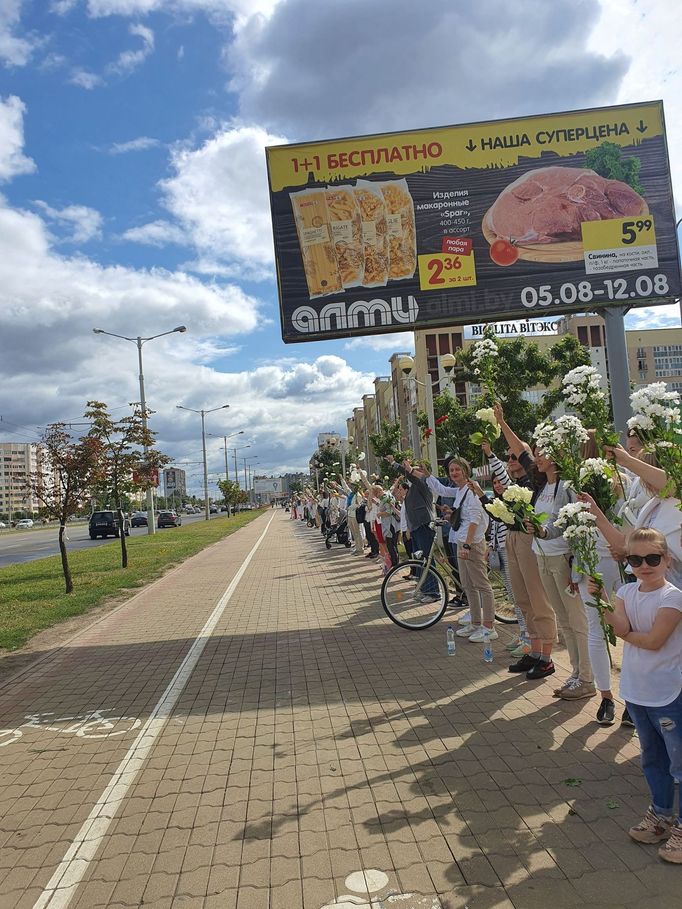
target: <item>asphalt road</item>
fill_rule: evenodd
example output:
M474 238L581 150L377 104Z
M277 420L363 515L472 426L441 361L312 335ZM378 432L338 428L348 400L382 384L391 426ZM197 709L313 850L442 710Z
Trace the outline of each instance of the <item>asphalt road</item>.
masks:
M31 561L58 554L58 526L54 524L44 528L24 530L0 530L0 568L14 564ZM104 539L90 540L87 523L68 524L67 532L69 552L104 545L110 545L118 540L112 537ZM182 525L204 520L206 516L202 515L182 515ZM131 536L145 535L148 531L146 527L130 529ZM160 533L172 533L174 528L163 528ZM220 515L211 515L214 519Z

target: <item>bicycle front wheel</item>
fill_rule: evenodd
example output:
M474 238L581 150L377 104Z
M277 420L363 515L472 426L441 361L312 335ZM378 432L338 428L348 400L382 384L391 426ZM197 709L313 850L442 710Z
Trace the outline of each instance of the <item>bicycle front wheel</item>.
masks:
M384 579L381 590L381 603L389 618L400 627L409 630L420 630L428 628L438 622L445 612L448 600L447 585L437 570L432 565L426 573L423 562L418 560L407 560L392 568Z

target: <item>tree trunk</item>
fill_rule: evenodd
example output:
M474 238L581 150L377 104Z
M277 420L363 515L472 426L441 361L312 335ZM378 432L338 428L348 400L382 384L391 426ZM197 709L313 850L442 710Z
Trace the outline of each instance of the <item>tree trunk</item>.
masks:
M120 504L117 511L119 526L119 534L121 545L121 562L122 568L128 568L128 558L125 531L125 520Z
M60 526L58 539L63 573L65 582L65 592L70 594L73 590L73 582L68 560L67 552L64 539L65 531L66 529L64 519L60 520Z

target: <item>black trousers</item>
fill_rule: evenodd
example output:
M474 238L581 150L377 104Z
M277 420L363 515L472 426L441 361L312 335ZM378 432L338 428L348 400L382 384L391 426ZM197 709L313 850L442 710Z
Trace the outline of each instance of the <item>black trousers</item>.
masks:
M370 551L372 555L379 555L379 548L377 540L371 529L370 523L364 520L363 525L365 531L366 537L370 547Z

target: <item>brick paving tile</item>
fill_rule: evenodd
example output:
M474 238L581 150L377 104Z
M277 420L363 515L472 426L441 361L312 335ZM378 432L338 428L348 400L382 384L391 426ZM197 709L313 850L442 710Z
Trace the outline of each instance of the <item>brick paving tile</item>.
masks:
M502 647L514 630L502 627L492 667L482 663L480 648L461 645L454 660L445 655L443 626L408 635L386 620L378 600L378 567L339 548L327 552L318 533L289 521L278 511L263 544L243 576L138 775L126 793L69 909L176 907L218 909L316 909L363 893L347 889L348 876L371 869L385 873L389 883L374 895L411 892L438 899L448 909L608 909L671 909L679 891L679 875L626 835L648 804L638 764L637 739L622 729L597 727L593 702L570 704L551 699L553 684L569 674L565 650L557 650L557 676L548 683L531 684L507 673ZM30 717L77 717L93 711L145 721L165 690L176 669L270 518L266 515L177 568L0 686L0 728L14 728ZM0 908L32 906L136 737L134 728L98 741L69 734L53 719L44 719L0 753Z

